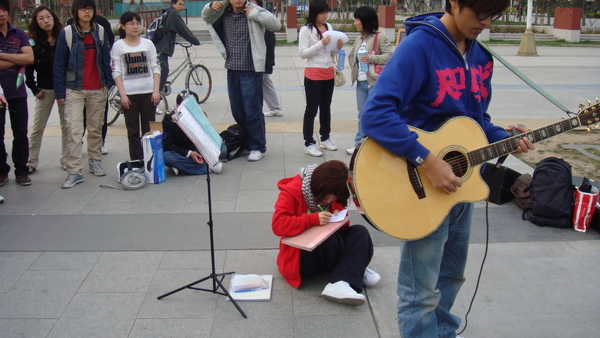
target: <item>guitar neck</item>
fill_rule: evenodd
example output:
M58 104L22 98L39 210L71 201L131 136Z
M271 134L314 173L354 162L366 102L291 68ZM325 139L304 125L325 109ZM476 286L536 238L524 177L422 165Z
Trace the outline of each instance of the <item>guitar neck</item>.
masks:
M576 116L536 129L528 131L524 133L516 135L481 148L473 150L467 153L468 160L472 166L482 164L493 159L515 152L519 146L519 142L523 137L527 137L532 143L536 143L571 130L580 126L580 122L577 116Z

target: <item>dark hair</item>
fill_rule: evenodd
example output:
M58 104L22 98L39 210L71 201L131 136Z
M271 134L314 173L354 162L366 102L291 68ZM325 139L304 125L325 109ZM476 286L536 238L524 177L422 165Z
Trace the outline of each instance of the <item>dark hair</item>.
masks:
M53 38L57 39L59 34L63 27L59 17L51 9L43 5L39 5L33 12L31 16L31 21L28 26L28 30L29 36L33 41L46 41L47 36L45 31L41 28L37 22L37 15L44 10L47 10L53 18L54 24L51 33Z
M263 7L263 1L261 0L254 0L258 6Z
M93 15L91 20L91 24L95 23L96 15L96 5L95 0L74 0L71 8L71 12L73 20L73 22L78 28L79 26L80 28L78 12L80 8L81 9L88 7L92 7L93 9Z
M178 106L182 103L184 99L187 94L192 95L193 95L197 102L199 101L199 97L198 97L197 93L196 93L192 91L183 91L179 93L176 98L176 103Z
M141 23L142 22L141 17L137 12L127 11L120 16L119 22L120 24L118 30L120 38L123 39L126 37L126 33L124 29L120 25L125 25L129 22L133 21L134 19Z
M171 5L175 4L180 0L171 0Z
M323 0L311 0L309 6L309 12L306 21L307 26L312 29L314 27L316 30L316 19L319 14L325 12L329 12L329 7L327 3ZM318 34L319 38L323 38L321 32L317 29Z
M457 0L458 4L461 8L465 7L469 7L474 11L478 13L488 13L491 15L500 14L508 8L510 0ZM445 12L451 13L451 5L450 0L446 0Z
M329 195L333 195L337 198L339 203L346 207L350 194L347 186L348 176L348 168L344 162L337 160L330 160L323 163L316 167L312 173L310 187L315 203L319 203L324 200Z
M379 25L377 12L372 7L364 6L357 9L354 13L354 18L360 20L363 28L363 32L370 34L374 34L378 31Z
M0 0L0 9L5 9L8 13L9 16L10 14L10 1L8 0Z

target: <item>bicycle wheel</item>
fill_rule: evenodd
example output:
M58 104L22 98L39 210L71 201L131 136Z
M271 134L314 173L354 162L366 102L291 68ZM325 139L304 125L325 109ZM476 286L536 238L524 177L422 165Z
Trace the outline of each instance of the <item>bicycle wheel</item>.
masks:
M108 101L107 124L108 126L112 125L118 118L121 113L122 113L122 109L120 97L117 86L112 86L108 94Z
M159 92L161 100L157 106L156 108L155 115L155 121L158 122L162 122L163 119L165 115L168 110L168 102L166 96L161 92Z
M198 64L189 70L186 76L185 84L188 91L192 91L197 94L199 99L199 103L203 103L207 100L210 95L212 87L212 81L210 73L204 65Z

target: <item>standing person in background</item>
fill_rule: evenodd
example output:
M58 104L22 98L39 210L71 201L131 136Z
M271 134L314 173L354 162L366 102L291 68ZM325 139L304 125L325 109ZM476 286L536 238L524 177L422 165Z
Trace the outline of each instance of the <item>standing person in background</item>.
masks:
M108 37L109 50L111 49L115 41L115 36L111 25L108 19L96 13L95 19L96 23L103 27ZM104 123L102 127L102 144L101 151L102 155L109 154L105 146L105 142L107 134L108 126L107 122L108 110L108 100L105 107ZM73 22L73 18L71 18L67 21L66 25L71 25ZM85 132L85 121L86 113L84 107L84 134Z
M151 41L140 37L141 27L141 16L137 13L128 11L121 14L119 32L121 39L114 44L111 54L112 75L119 91L128 137L130 160L143 159L143 152L141 142L141 136L150 131L150 121L154 121L156 105L160 102L159 86L160 80L160 67L158 66L156 49Z
M267 50L266 53L266 59L265 72L263 80L263 99L269 110L264 112L263 111L264 116L270 117L273 116L280 116L283 114L276 90L271 77L275 63L275 47L276 41L275 32L266 29L264 36ZM263 0L253 0L252 2L263 8Z
M4 115L7 107L8 103L5 97L4 96L4 92L1 85L0 86L0 114ZM0 196L0 204L4 203L5 201L4 197L1 194ZM0 186L4 184L3 182Z
M29 138L29 160L27 164L29 173L36 172L39 162L39 155L45 128L55 102L55 96L53 80L53 70L56 42L63 27L57 15L47 7L42 5L35 9L28 27L35 60L33 64L27 66L25 72L27 85L36 98L35 112L32 131ZM68 153L67 144L67 133L64 112L64 105L58 105L58 111L61 130L61 149L60 164L65 170Z
M266 152L266 130L264 116L262 112L263 100L263 75L265 71L267 49L265 39L265 30L277 31L281 26L280 20L264 8L243 0L214 1L206 5L203 10L202 15L208 26L217 48L226 60L228 94L233 117L237 123L247 130L247 146L250 151L248 161L255 162L263 158Z
M31 180L28 175L27 163L29 155L29 150L27 134L28 120L27 92L23 77L24 67L34 62L34 55L26 32L19 28L12 26L8 21L10 13L10 5L9 0L0 0L0 84L3 88L5 100L10 108L2 110L0 117L0 186L7 182L10 167L7 163L7 155L4 141L6 118L6 113L8 109L13 135L12 157L16 182L23 186L31 185Z
M449 196L462 187L461 179L454 174L452 166L420 143L417 133L408 129L409 125L427 132L433 131L449 119L459 116L467 116L477 122L491 144L509 137L508 130L516 129L524 133L526 128L509 126L505 129L493 124L487 110L491 100L493 64L492 56L476 41L479 34L509 6L509 0L446 0L445 12L421 15L405 21L407 36L389 61L376 83L364 108L361 120L363 131L385 149L419 168L422 176L430 181L432 187ZM450 312L465 278L464 273L467 259L473 207L473 203L458 203L453 206L437 229L426 237L410 241L402 241L397 290L398 296L398 324L401 337L455 337L462 320ZM535 147L524 136L519 142L518 152L527 152Z
M84 126L84 107L86 112L87 144L89 171L97 176L107 175L101 165L102 127L108 90L114 83L111 73L110 60L110 54L107 34L95 21L96 5L94 0L74 0L72 7L73 24L66 27L61 31L57 42L54 67L54 82L55 94L59 105L65 105L65 117L67 124L69 154L67 160L67 167L68 175L61 187L65 189L70 188L83 181L82 143ZM104 38L99 38L102 33ZM69 36L71 41L67 42Z
M176 35L179 35L191 44L196 46L200 44L199 40L194 36L181 17L179 13L185 9L185 0L171 0L171 7L165 10L168 12L163 23L164 25L164 35L160 41L154 43L158 54L158 60L161 71L160 84L159 89L163 91L169 72L169 67L168 58L173 55L176 41Z
M314 128L314 121L318 111L320 124L320 147L334 152L337 148L330 139L331 125L331 104L334 87L334 78L335 72L333 59L337 56L338 50L344 46L341 39L337 41L337 49L328 52L325 47L332 41L330 36L323 36L324 32L332 29L332 25L326 22L328 15L329 8L325 0L311 0L309 7L309 12L306 25L301 28L299 36L299 47L300 57L306 60L306 65L304 73L304 82L306 101L306 107L303 120L303 133L306 154L319 157L323 155L317 146L313 136Z
M346 149L347 154L352 155L358 143L364 136L361 124L361 116L365 103L376 80L369 72L360 67L361 63L365 65L372 64L386 64L392 55L394 49L385 35L378 32L378 15L374 8L364 6L357 9L354 13L354 25L361 34L356 39L348 58L351 69L351 75L352 83L357 82L356 93L358 113L358 130L355 136L355 142L353 147Z

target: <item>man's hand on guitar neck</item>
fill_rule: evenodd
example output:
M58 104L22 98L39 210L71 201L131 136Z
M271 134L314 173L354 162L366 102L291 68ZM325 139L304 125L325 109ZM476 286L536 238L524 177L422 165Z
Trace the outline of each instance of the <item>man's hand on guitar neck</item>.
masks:
M430 153L421 164L421 165L434 188L440 189L447 195L457 191L458 188L462 186L460 179L454 173L450 164Z
M526 153L530 150L534 150L536 148L533 144L527 137L523 137L519 142L519 146L516 152L517 153ZM526 132L529 130L523 125L509 125L506 129L506 131L510 133L511 135L515 135Z

